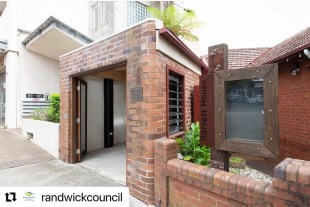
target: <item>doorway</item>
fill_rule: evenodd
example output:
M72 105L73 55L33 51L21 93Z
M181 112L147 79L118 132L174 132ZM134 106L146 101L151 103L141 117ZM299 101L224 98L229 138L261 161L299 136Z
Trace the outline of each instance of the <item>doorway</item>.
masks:
M106 71L97 71L77 78L77 86L76 103L77 108L76 117L77 115L76 140L77 153L76 160L78 165L96 172L123 185L126 185L126 68L122 67Z

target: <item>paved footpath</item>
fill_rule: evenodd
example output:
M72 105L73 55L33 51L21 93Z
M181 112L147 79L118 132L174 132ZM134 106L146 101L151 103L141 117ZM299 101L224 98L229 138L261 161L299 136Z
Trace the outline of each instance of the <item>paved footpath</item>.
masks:
M55 159L53 157L43 150L30 141L18 134L4 129L0 129L0 170L5 169L27 165L37 163Z
M97 174L94 172L73 164L67 164L54 158L34 144L21 136L5 129L0 129L0 187L24 186L31 186L35 187L46 186L76 187L74 186L85 187L97 187L101 186L108 187L112 186L116 187L121 185L102 176ZM130 199L130 207L146 207L146 205L138 200L131 196Z

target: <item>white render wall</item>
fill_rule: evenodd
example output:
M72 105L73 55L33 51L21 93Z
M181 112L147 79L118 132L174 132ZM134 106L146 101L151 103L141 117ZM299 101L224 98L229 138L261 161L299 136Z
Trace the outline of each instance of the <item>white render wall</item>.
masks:
M5 125L9 128L19 128L21 125L21 116L22 102L25 98L25 93L37 93L50 94L55 92L59 93L60 88L59 71L59 64L58 62L26 50L21 42L28 36L27 30L31 32L39 26L52 15L61 21L86 35L88 31L88 1L29 1L8 1L7 6L0 18L0 37L8 40L8 51L6 55L6 94L6 121Z
M35 120L27 119L23 119L22 122L22 135L26 137L28 137L28 133L31 133L33 136L32 141L41 148L46 151L54 157L58 159L59 157L59 130L60 124L51 122Z
M22 101L27 101L26 95L27 93L38 94L42 94L49 95L53 93L60 93L60 69L59 62L32 52L25 49L23 45L19 44L19 66L20 70L17 78L18 80L18 89L19 93L17 98L18 102L17 115L17 126L20 126L22 111ZM18 37L20 41L24 40L28 34L24 33L20 33Z
M114 16L115 14L114 21L114 29L113 33L119 32L127 28L127 2L121 1L114 1Z

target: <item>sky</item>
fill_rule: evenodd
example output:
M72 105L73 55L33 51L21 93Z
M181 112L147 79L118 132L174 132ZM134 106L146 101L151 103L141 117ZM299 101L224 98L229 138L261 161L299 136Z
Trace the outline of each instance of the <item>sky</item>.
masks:
M224 43L228 44L229 48L269 47L275 46L277 44L302 30L310 26L310 0L203 0L185 0L181 1L176 1L177 4L194 10L197 16L198 20L206 23L199 30L199 36L202 53L206 55L208 46Z

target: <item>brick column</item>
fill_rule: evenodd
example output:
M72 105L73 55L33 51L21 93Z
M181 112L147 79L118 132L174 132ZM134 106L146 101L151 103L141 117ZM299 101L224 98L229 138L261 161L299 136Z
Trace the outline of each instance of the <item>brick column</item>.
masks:
M273 207L305 206L310 206L310 161L300 160L296 159L287 158L275 167L274 171L273 188L270 194L275 197L273 200Z
M154 192L154 202L156 206L166 207L167 205L167 200L169 200L168 196L168 192L169 188L168 189L169 182L168 184L167 169L167 162L172 159L174 159L178 156L176 155L177 151L177 143L175 140L171 139L163 138L161 138L156 140L155 141L154 155L155 161L155 168L154 173L155 171L154 177L155 181Z

